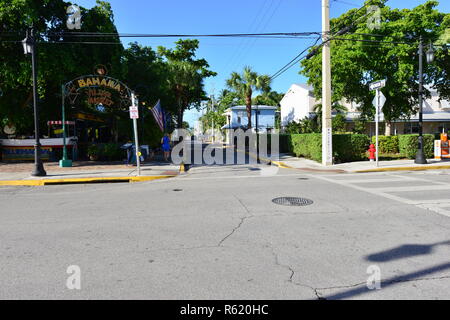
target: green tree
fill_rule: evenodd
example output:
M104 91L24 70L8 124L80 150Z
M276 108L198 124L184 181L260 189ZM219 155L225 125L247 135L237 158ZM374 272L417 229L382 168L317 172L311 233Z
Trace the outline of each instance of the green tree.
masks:
M344 98L361 104L361 110L364 116L372 119L375 111L372 102L375 93L369 91L368 84L373 81L387 78L387 85L382 91L388 99L383 109L388 128L391 121L404 117L408 117L415 113L418 100L418 43L420 35L427 41L435 42L446 33L450 25L449 14L442 13L435 9L438 1L429 1L412 9L392 9L385 5L386 0L367 0L366 5L376 5L380 7L382 20L380 28L373 31L369 29L365 10L353 9L331 21L332 30L340 30L346 27L350 27L349 34L340 35L338 40L331 41L332 65L332 100L336 102ZM449 59L447 54L441 50L437 55L435 64L424 64L425 70L425 83L437 89L443 99L450 97ZM308 81L314 88L315 97L321 97L322 82L321 55L320 49L317 54L308 60L302 60L300 73L308 77ZM349 39L369 41L382 40L388 43L375 43L359 41L350 41L341 39ZM391 44L390 41L407 43ZM431 95L427 89L426 96Z
M313 118L316 123L317 123L317 127L321 130L322 126L322 104L316 104L313 109L316 114L314 118ZM332 112L334 112L338 113L338 114L347 112L348 111L346 107L338 103L334 103L332 107Z
M196 59L196 52L199 47L199 40L177 40L175 49L168 49L164 47L158 47L158 54L167 61L167 71L166 84L174 96L176 101L175 105L172 109L177 116L177 124L178 128L182 128L184 112L189 109L196 108L199 110L202 101L206 101L208 99L204 90L204 79L216 75L216 73L210 70L208 62L204 59Z
M280 101L283 99L284 95L283 93L279 93L275 91L271 91L269 92L264 92L253 99L253 104L256 105L280 106Z
M96 64L103 64L108 66L111 76L120 76L121 72L120 58L123 48L118 37L112 36L106 40L114 45L109 44L106 51L104 45L95 46L78 43L87 40L68 33L62 34L67 31L66 24L67 17L66 9L69 4L61 0L0 0L0 31L2 39L8 42L0 42L0 88L4 94L0 98L0 122L14 124L18 129L18 134L31 135L33 130L31 59L23 54L23 50L20 41L24 39L27 28L33 25L37 31L38 79L38 91L41 114L41 128L49 120L56 120L61 118L61 85L81 75L92 73ZM113 34L118 33L114 24L114 17L109 3L102 1L97 1L97 5L91 9L81 8L82 18L82 32L108 32ZM94 107L80 102L76 107L77 109ZM90 38L90 41L105 41L104 38Z
M251 114L252 112L252 96L254 91L270 92L270 85L271 81L269 76L265 75L260 75L247 66L244 69L242 74L235 72L231 73L231 78L227 80L227 86L232 89L239 93L245 101L248 119L248 128L252 128Z
M142 110L140 116L142 120L140 124L144 142L152 146L157 146L163 134L157 124L150 110L158 100L161 100L161 104L163 108L174 103L173 94L167 90L164 84L165 78L166 65L151 47L143 46L136 43L130 43L128 48L123 52L122 61L123 79L127 84L137 95L141 104L145 106ZM116 116L121 116L128 126L130 126L128 114L120 111ZM128 131L131 132L131 126Z
M346 130L346 118L344 114L340 113L338 113L332 120L332 129L334 133L344 133Z

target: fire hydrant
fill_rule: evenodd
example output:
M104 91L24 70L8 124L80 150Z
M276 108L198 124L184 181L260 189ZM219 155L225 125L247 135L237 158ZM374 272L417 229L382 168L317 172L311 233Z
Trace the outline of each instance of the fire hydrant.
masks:
M376 157L375 155L376 153L376 149L374 144L371 144L368 151L369 153L369 157L370 161L375 161Z

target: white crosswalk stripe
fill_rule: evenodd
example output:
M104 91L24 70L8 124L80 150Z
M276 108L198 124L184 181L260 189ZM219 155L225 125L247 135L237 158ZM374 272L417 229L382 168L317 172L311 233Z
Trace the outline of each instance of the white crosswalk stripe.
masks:
M412 173L408 173L404 175L399 174L377 173L375 174L358 174L332 175L320 176L316 175L313 177L332 183L351 188L386 198L406 204L413 205L423 209L429 210L444 216L450 217L450 177L448 182L436 181L431 174L428 178L420 178ZM432 192L443 192L448 192L448 197L437 199L414 199L407 198L408 194L420 192L425 196L434 194ZM374 188L369 184L377 184L380 183L385 183L387 187L378 187ZM402 186L390 186L389 183L397 183L402 181L406 184ZM408 185L408 183L413 184L414 181L417 185Z

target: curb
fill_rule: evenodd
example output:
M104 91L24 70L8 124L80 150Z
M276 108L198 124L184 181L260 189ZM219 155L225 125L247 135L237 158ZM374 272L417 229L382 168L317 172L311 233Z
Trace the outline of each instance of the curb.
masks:
M94 178L87 178L65 179L51 179L29 180L20 180L0 181L0 186L44 186L49 185L72 184L81 184L98 183L129 182L127 183L142 182L165 179L176 177L175 175L165 175L163 176L151 176L129 177L116 177Z
M371 169L354 171L352 172L356 173L364 173L379 172L383 172L404 171L422 171L437 170L441 170L450 169L450 165L445 165L441 166L437 166L419 167L399 167L383 168Z

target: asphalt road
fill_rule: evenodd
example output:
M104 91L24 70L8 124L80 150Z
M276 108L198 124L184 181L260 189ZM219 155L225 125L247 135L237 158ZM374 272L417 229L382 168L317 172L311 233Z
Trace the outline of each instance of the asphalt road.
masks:
M72 185L40 187L0 187L0 299L320 299L450 299L450 172L351 174L315 174L288 169L274 169L266 165L195 167L187 174L170 180L132 184ZM279 206L273 203L272 199L285 196L307 198L315 203L304 207ZM68 266L79 266L81 273L81 290L68 290ZM371 290L367 288L368 271L380 270L381 290Z

